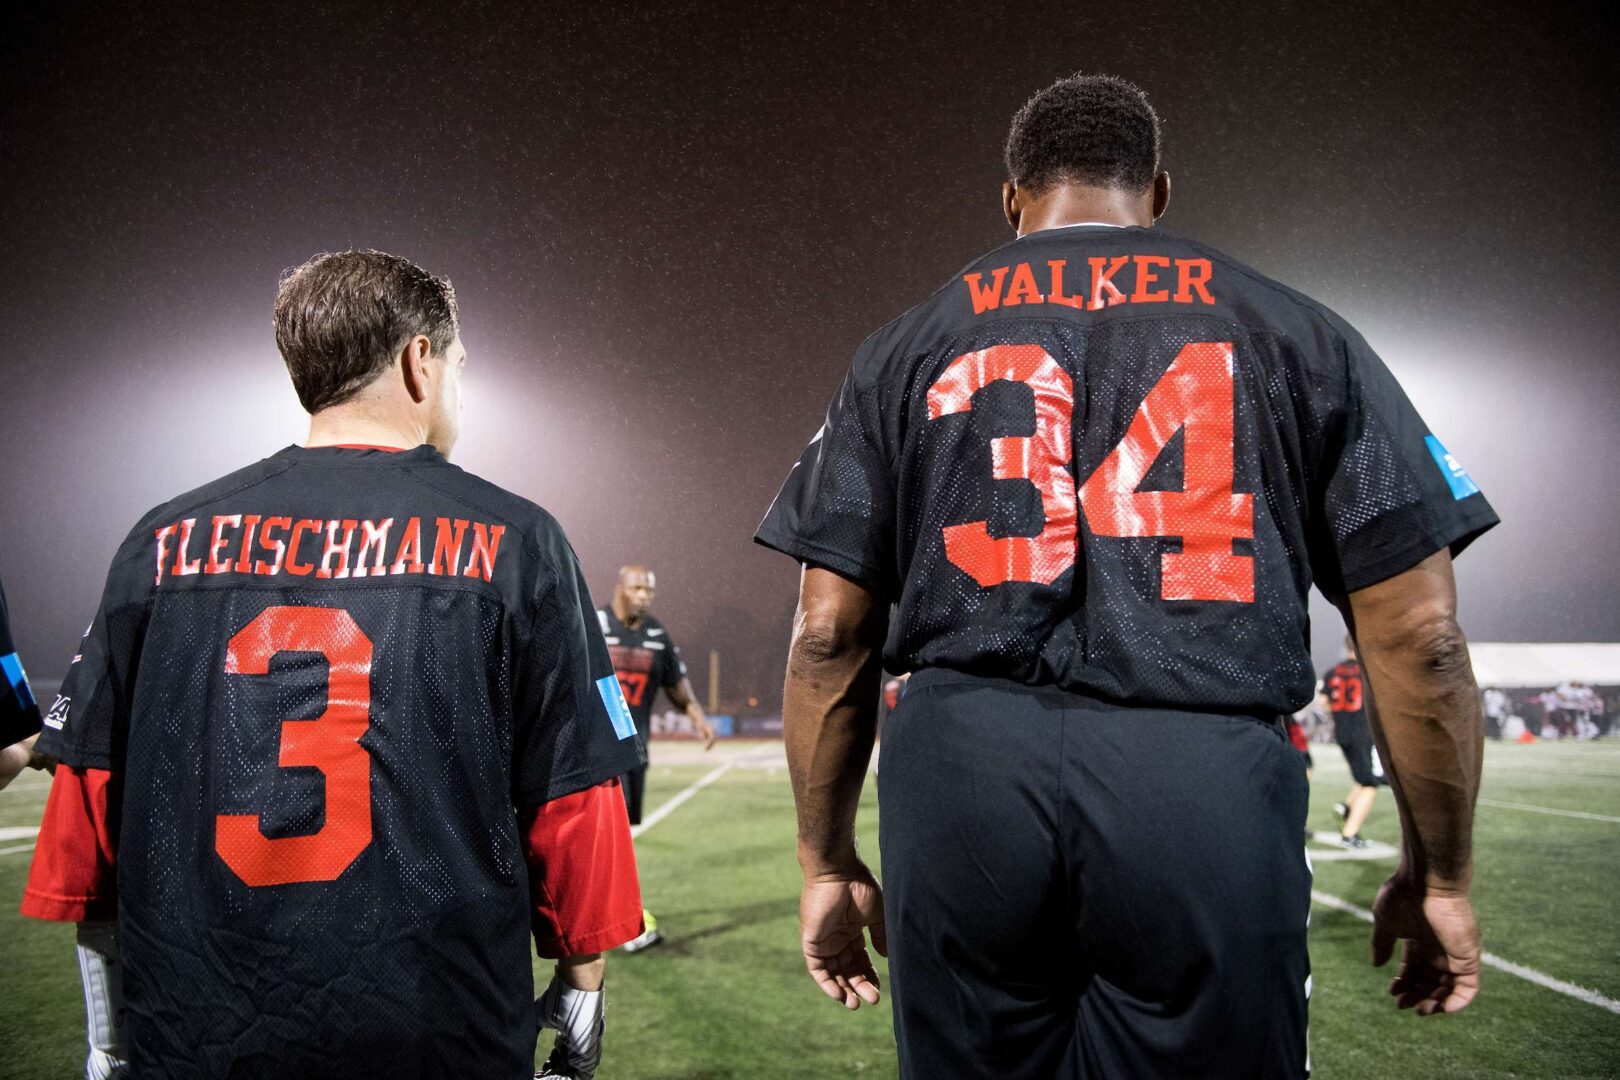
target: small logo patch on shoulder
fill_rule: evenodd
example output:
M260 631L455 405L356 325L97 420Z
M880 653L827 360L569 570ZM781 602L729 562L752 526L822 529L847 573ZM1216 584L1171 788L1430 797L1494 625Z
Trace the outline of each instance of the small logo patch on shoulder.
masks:
M1479 488L1465 469L1433 434L1426 436L1425 441L1431 455L1444 475L1455 500L1460 500L1480 492Z
M71 698L66 696L58 695L50 709L43 719L43 724L55 730L61 730L65 724L71 703Z

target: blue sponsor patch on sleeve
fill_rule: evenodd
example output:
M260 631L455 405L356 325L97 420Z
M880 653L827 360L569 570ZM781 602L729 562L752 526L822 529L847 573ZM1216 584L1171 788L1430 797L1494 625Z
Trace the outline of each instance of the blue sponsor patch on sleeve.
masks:
M1480 492L1479 488L1468 473L1453 455L1449 453L1437 438L1431 434L1424 439L1433 458L1445 477L1455 500L1460 500Z
M19 657L13 652L0 657L0 667L21 707L27 709L34 707L36 703Z
M596 681L596 685L618 739L622 741L633 737L636 733L634 723L620 684L616 676L610 675Z

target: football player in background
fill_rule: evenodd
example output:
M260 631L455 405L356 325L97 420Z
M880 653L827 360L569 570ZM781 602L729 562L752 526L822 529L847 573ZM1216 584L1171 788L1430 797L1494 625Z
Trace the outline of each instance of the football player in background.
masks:
M41 724L40 712L21 661L14 646L9 623L9 612L3 587L0 585L0 789L4 788L27 766L41 762L32 752Z
M1334 804L1342 844L1348 848L1365 848L1369 843L1359 834L1376 800L1378 788L1388 784L1368 720L1367 705L1362 668L1356 656L1354 638L1345 636L1346 657L1323 676L1321 695L1333 719L1334 737L1349 767L1353 782L1345 801Z
M1307 805L1306 777L1276 718L1299 708L1315 690L1306 635L1312 581L1345 612L1377 696L1375 728L1406 827L1402 862L1375 902L1374 963L1407 944L1390 993L1423 1016L1465 1008L1479 989L1480 938L1470 903L1471 831L1481 760L1479 701L1457 615L1450 558L1498 520L1475 484L1434 437L1363 337L1328 309L1207 247L1152 228L1170 199L1156 115L1139 89L1108 76L1073 76L1038 93L1014 117L1001 208L1017 236L864 341L826 416L755 536L804 565L785 682L785 732L798 816L802 947L811 978L847 1009L880 997L869 947L888 954L901 1076L1304 1077L1311 877L1300 847ZM854 827L884 670L916 672L884 729L879 786L882 889L856 850Z
M645 760L621 777L630 825L639 825L642 819L647 767L646 756L650 756L651 712L659 689L687 716L707 752L714 746L716 735L692 689L684 660L665 626L649 612L658 587L654 573L641 565L627 565L619 570L609 606L596 612L617 677L626 698ZM631 954L661 942L663 937L651 912L643 911L644 931L622 947Z
M527 939L558 964L537 1013L559 1033L547 1070L554 1075L592 1076L601 1052L603 953L642 931L634 857L617 778L643 760L576 558L560 526L545 510L447 462L460 427L460 382L466 358L451 284L391 254L350 252L316 257L282 279L274 307L275 338L311 424L308 440L161 505L136 524L114 558L102 602L38 747L59 760L22 909L36 918L75 922L90 1009L91 1076L285 1078L532 1077L537 1010Z

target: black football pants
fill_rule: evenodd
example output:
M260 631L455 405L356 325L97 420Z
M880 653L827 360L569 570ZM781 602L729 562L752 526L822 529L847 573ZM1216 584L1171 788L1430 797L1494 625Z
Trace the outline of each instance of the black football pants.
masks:
M1311 878L1301 842L1308 798L1303 770L1280 725L1247 718L1112 706L1073 694L929 669L913 677L900 705L884 724L879 777L881 865L895 1030L902 1077L1230 1078L1300 1078L1307 1074L1306 1017L1309 971L1306 940Z
M644 764L625 773L620 778L630 823L632 825L639 825L642 820L645 788L648 766Z

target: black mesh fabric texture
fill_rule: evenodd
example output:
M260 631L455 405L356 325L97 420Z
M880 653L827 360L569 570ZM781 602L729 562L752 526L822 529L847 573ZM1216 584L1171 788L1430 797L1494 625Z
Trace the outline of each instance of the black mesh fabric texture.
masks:
M1458 551L1497 520L1482 494L1438 444L1380 360L1353 329L1322 306L1205 247L1154 230L1081 227L1033 233L980 259L926 302L864 341L827 415L757 532L756 541L861 583L894 605L884 665L895 672L937 667L1068 688L1120 703L1264 715L1294 711L1312 696L1306 600L1313 581L1333 596L1374 584L1445 548Z
M466 474L426 447L407 452L291 449L156 510L132 532L114 563L102 608L61 691L68 702L41 745L70 764L118 770L124 789L118 852L120 914L132 1056L138 1076L530 1076L534 1046L527 873L515 811L605 781L643 760L602 690L617 685L577 561L557 524L541 509Z

